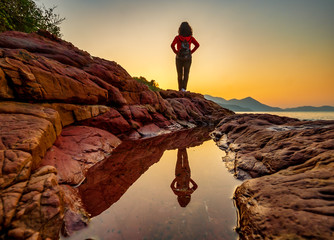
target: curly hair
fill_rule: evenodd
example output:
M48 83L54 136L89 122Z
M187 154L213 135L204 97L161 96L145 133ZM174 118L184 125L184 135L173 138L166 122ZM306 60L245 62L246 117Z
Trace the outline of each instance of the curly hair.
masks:
M178 31L179 35L186 37L194 35L193 34L193 32L191 27L188 22L182 22L180 26Z

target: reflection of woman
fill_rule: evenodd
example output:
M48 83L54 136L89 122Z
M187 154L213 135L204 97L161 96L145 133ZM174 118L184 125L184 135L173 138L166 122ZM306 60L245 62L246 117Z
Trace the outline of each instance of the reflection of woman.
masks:
M199 44L193 36L193 31L188 22L182 22L180 26L178 31L179 35L175 37L171 45L172 50L176 55L176 65L178 77L178 81L179 91L186 91L189 75L190 68L192 61L192 54L196 51L199 46ZM191 44L193 44L195 48L191 49ZM175 47L176 44L176 49Z
M196 190L198 186L197 185L190 177L191 175L190 170L187 153L185 148L181 149L178 149L177 160L175 172L175 178L171 184L171 187L173 191L178 197L178 201L181 207L186 207L190 201L191 199L191 194ZM190 187L190 182L192 185L192 187Z

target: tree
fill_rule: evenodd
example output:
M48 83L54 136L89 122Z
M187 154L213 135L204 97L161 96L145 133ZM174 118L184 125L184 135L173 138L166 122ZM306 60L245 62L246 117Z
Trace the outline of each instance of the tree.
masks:
M54 13L55 7L47 9L44 6L39 8L33 0L1 0L0 5L0 32L12 30L30 33L31 32L35 32L39 30L45 30L59 37L61 36L59 24L60 24L66 19L60 17L59 14Z
M146 85L153 91L160 91L161 89L159 87L158 83L154 80L149 81L144 77L140 76L138 79L138 77L134 77L132 78L136 80L136 81Z

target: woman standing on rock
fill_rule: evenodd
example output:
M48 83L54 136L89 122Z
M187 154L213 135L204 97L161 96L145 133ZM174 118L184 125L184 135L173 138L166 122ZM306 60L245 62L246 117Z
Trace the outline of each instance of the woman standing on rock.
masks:
M186 91L189 76L189 72L192 60L192 55L197 49L200 45L192 35L192 29L188 22L182 22L180 26L178 31L179 35L175 37L171 45L172 50L176 55L176 65L178 77L178 81L179 91ZM194 48L192 50L190 45L193 44ZM176 44L176 49L175 47Z

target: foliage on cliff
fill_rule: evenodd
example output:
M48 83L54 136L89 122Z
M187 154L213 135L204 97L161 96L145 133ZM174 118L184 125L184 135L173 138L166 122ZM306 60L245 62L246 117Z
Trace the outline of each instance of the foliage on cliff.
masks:
M61 36L59 24L61 24L64 19L59 16L59 14L54 13L55 7L50 8L40 7L32 0L1 0L0 5L0 32L12 30L30 33L31 32L35 32L38 30L46 30L55 35L59 37Z
M151 89L153 91L160 91L161 89L159 87L158 83L154 80L149 81L145 78L141 76L139 78L137 77L133 77L135 80L148 86L150 90Z

